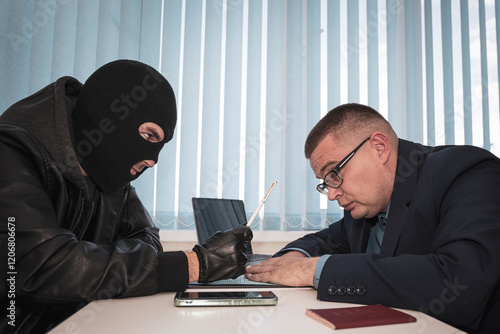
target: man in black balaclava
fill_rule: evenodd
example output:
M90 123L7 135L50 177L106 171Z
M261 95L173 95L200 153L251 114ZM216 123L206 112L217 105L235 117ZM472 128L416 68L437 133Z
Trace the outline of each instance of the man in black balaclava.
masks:
M1 271L0 304L9 314L0 321L0 332L35 333L45 332L89 302L96 299L148 295L160 292L184 290L193 281L205 282L236 277L244 273L246 264L245 245L252 237L251 230L245 227L215 234L204 245L195 245L192 252L163 252L158 231L130 183L147 168L154 165L162 148L173 136L176 120L176 105L173 90L165 78L150 66L132 60L118 60L105 65L92 74L83 85L71 77L63 77L32 95L14 104L0 116L0 202L0 245L7 245L15 234L15 257L10 256L8 247L2 247L0 255L1 268L13 267L15 285L8 285L7 270Z
M84 170L89 173L92 180L105 192L110 193L114 192L139 176L140 172L133 175L129 172L134 164L141 161L152 161L156 164L161 148L172 138L176 122L176 105L173 91L169 83L155 70L138 62L122 60L105 65L89 77L79 95L72 117L75 150L80 163ZM150 122L163 136L156 138L145 139L139 131L140 126Z

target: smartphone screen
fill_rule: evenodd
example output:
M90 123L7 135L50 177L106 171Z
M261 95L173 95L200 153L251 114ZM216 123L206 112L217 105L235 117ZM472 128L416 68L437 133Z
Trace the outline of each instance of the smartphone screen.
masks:
M181 292L177 293L174 300L174 304L177 306L255 306L276 305L278 298L272 291L242 291L234 292L230 291L220 292L212 292L208 291L206 292Z

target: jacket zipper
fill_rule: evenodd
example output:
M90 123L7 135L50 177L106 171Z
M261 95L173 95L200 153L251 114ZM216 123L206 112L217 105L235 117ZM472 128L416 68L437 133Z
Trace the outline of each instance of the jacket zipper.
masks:
M95 203L91 202L90 207L90 209L87 216L81 229L77 236L78 241L79 240L83 240L82 239L92 219L94 210L94 204ZM74 233L76 229L82 219L83 214L85 205L85 200L82 196L82 208L74 228L73 231Z
M74 225L72 229L72 232L75 232L76 229L80 223L80 222L82 218L85 206L85 200L83 196L82 195L81 200L80 211L77 219L75 224ZM78 236L78 239L80 239L80 236Z
M31 311L23 320L19 326L17 328L14 333L15 334L22 333L23 328L25 324L29 321L32 316L34 312L35 311Z
M115 221L114 221L112 233L110 237L109 242L112 243L115 237L116 227L117 224L119 219L120 219L122 211L124 207L128 200L129 187L128 189L126 190L121 204L117 214L116 217Z

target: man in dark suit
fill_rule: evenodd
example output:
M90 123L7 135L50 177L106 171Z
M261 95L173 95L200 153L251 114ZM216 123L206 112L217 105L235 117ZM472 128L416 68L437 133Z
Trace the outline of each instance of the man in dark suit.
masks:
M310 132L305 145L305 154L316 176L324 181L317 186L317 190L344 208L344 218L321 231L306 236L289 244L277 254L281 256L247 268L247 277L257 281L268 281L287 285L314 286L318 289L318 298L323 300L364 304L376 304L422 311L450 324L468 331L487 330L487 325L496 326L493 322L499 315L488 316L491 306L498 298L498 285L500 271L500 160L486 150L469 146L452 146L430 147L399 139L389 123L375 110L359 104L346 104L331 110Z

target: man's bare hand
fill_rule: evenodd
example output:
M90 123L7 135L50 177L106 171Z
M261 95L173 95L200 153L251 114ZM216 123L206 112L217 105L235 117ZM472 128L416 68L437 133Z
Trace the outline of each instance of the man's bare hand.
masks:
M309 258L299 252L289 252L280 257L273 258L251 266L247 267L245 276L250 279L255 281L268 282L284 285L293 286L313 286L313 281L316 264L319 258Z

